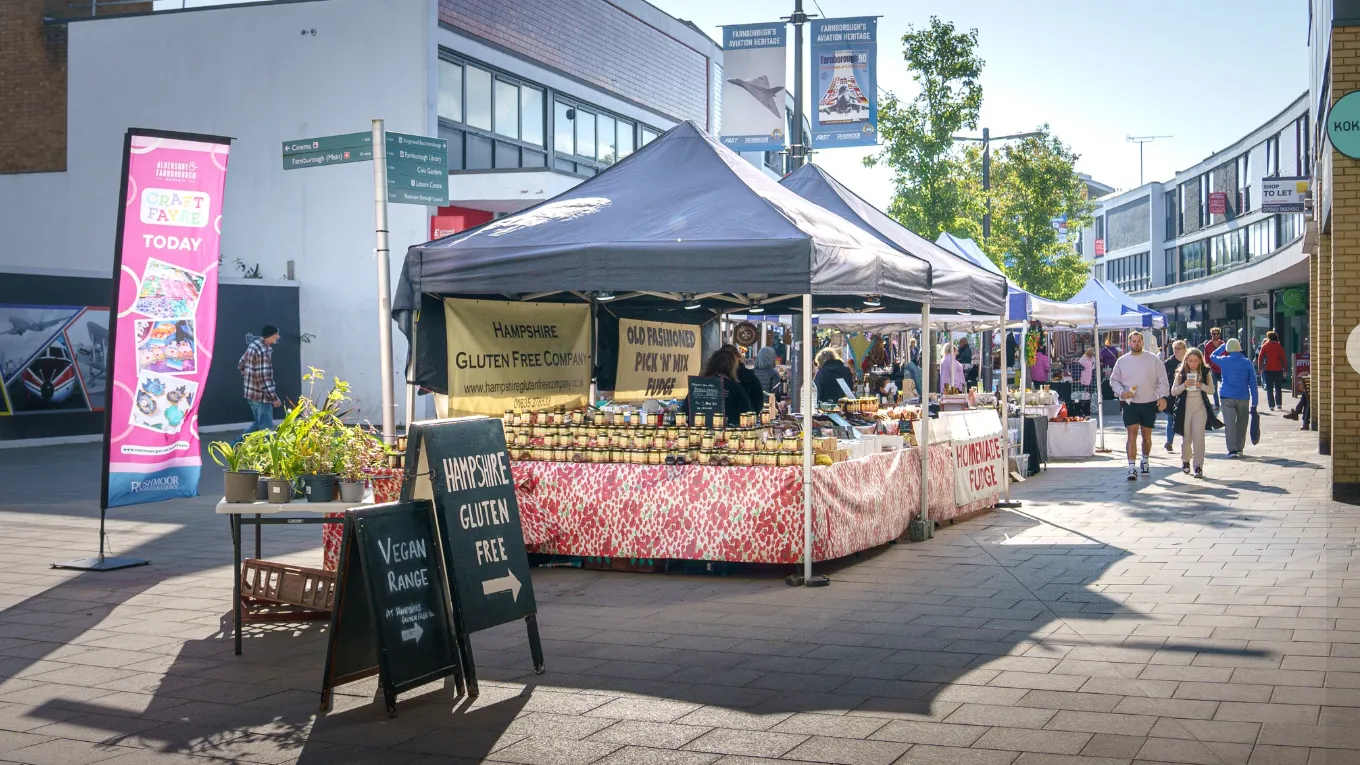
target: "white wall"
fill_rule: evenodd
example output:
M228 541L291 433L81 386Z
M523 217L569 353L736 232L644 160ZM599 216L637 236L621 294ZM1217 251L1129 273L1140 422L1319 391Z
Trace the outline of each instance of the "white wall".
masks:
M363 416L379 422L380 388L372 167L370 162L284 172L281 157L282 141L370 130L372 118L385 118L389 130L431 136L434 126L435 0L325 0L92 20L70 24L69 67L68 173L0 177L0 226L9 241L0 252L0 271L40 263L44 269L110 273L123 132L132 126L233 136L223 230L224 275L235 275L234 259L260 264L264 278L279 279L292 259L300 286L302 330L316 337L302 349L303 363L351 381ZM429 208L392 204L389 215L394 285L408 246L427 240ZM398 369L407 355L399 332L393 334Z

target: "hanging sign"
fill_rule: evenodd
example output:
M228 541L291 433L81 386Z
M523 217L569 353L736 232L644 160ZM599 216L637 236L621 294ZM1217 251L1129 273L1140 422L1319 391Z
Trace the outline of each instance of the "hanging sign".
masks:
M547 303L445 299L447 336L449 409L451 415L500 414L507 409L538 411L560 407L580 407L586 405L591 385L590 306Z
M723 145L736 151L779 151L785 147L788 120L786 114L786 22L780 21L767 23L723 26L724 63L723 68L721 139Z
M818 149L855 146L871 146L877 144L876 17L816 19L811 21L811 50L814 81L812 92L817 101L812 114L812 145Z
M223 200L230 139L132 128L126 134L114 261L115 317L107 337L112 366L106 415L101 508L196 496L201 466L197 414L211 361L217 314L217 283Z
M1279 177L1275 178L1261 178L1258 193L1261 213L1306 213L1307 196L1309 191L1309 179L1305 177Z
M701 346L698 327L690 325L619 319L618 365L614 395L615 401L639 401L654 398L684 398L688 393L688 376L701 367Z
M1094 254L1097 256L1102 256L1106 253L1105 244L1105 240L1102 238L1098 238L1094 240Z
M1226 215L1227 209L1227 192L1210 192L1208 202L1208 212L1212 215Z
M1002 490L1003 472L1005 468L1004 450L1001 432L953 442L955 501L961 506L999 494Z
M1329 110L1326 117L1326 126L1328 137L1337 151L1350 158L1360 158L1360 92L1353 91L1340 98Z
M396 694L461 672L452 619L447 607L449 597L439 539L435 532L432 503L428 500L415 500L350 511L346 515L322 691L322 710L329 709L333 687L378 673L389 715L396 716Z

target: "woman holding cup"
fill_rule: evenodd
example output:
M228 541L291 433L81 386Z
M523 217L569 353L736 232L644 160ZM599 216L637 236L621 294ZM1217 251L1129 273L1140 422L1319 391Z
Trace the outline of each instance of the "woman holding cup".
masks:
M1200 349L1190 347L1177 371L1171 388L1175 408L1174 421L1174 432L1181 437L1182 473L1190 474L1193 467L1195 478L1203 478L1203 464L1205 456L1205 431L1224 427L1215 414L1210 393L1214 388L1211 372Z

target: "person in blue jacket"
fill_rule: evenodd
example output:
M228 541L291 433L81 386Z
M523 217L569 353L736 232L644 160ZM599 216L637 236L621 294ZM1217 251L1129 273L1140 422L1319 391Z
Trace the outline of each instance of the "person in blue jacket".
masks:
M1211 357L1221 370L1219 374L1219 394L1229 457L1237 458L1244 454L1251 414L1255 413L1258 402L1257 377L1255 367L1251 360L1243 354L1240 340L1232 338L1214 351Z

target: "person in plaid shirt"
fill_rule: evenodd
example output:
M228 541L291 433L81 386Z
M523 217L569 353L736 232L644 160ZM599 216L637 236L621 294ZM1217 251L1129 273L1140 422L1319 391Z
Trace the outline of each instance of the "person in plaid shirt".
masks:
M238 363L238 370L242 375L244 383L244 396L252 412L252 424L243 434L261 430L267 430L273 427L273 408L282 405L276 393L272 360L272 346L279 340L279 329L272 325L265 325L262 330L261 337L250 344Z

